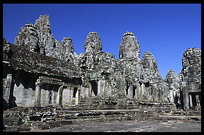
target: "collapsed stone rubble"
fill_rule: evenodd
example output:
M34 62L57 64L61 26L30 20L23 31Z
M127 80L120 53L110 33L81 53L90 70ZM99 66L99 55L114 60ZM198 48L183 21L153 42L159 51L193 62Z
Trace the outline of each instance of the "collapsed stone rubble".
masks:
M50 21L48 15L41 15L34 24L29 23L21 28L15 39L15 43L11 44L5 39L3 39L3 84L4 118L4 123L7 123L7 127L12 125L10 113L15 112L15 109L20 110L25 107L29 111L23 111L24 114L19 114L21 111L15 113L14 123L28 125L35 127L31 121L41 121L41 127L43 130L43 122L54 120L57 122L50 125L63 125L63 123L72 123L72 121L65 121L66 118L71 119L83 120L87 117L92 116L97 117L102 120L115 119L138 119L144 115L157 119L161 113L169 113L173 114L180 109L179 114L184 115L183 110L194 109L200 110L201 86L201 50L198 48L189 48L184 52L182 62L182 69L178 77L172 69L168 71L165 79L163 80L160 74L156 60L152 53L147 50L140 60L140 46L138 41L133 32L125 32L122 38L119 51L119 59L115 59L114 55L102 51L102 44L98 32L90 32L86 38L84 47L85 51L79 55L75 54L72 40L70 37L66 37L60 42L56 40L51 32ZM49 110L49 106L59 112L42 112L43 108ZM133 109L133 111L128 111L125 109ZM115 111L119 109L123 109L123 111ZM42 114L32 114L38 112ZM102 112L98 110L107 110ZM83 115L83 119L79 118Z

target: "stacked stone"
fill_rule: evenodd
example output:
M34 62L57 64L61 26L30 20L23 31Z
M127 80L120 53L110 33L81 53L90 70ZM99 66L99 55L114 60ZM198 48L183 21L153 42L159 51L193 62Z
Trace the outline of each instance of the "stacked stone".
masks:
M39 37L38 32L35 26L29 23L24 26L26 27L22 27L18 33L15 39L15 43L13 44L23 46L32 52L38 52L38 53L40 52L39 43Z
M180 106L181 102L180 101L180 84L179 79L175 72L171 69L170 69L167 74L165 80L166 84L167 82L168 89L167 94L168 92L168 98L169 102L173 103L177 105L177 107Z
M141 88L140 83L139 83L142 77L143 71L143 67L141 63L140 56L140 47L136 37L135 37L134 33L130 32L125 32L123 36L122 41L120 45L119 54L119 59L117 62L118 68L121 73L120 72L121 77L119 82L120 82L124 85L120 87L120 91L125 91L122 93L126 93L127 98L131 98L130 99L134 98L139 99L141 96Z
M15 39L15 44L28 49L29 51L39 53L46 56L51 56L79 67L82 81L81 90L81 97L89 97L95 95L103 97L111 96L116 97L121 99L125 98L141 100L156 101L168 101L173 103L180 104L179 101L179 82L181 82L181 92L183 93L184 103L183 101L184 106L188 107L188 93L199 93L201 90L201 51L197 48L189 48L184 54L182 61L183 68L180 74L180 81L173 70L169 70L166 77L165 82L162 78L158 69L157 63L152 53L148 51L144 53L144 56L140 60L140 46L138 41L133 32L125 32L120 45L119 54L119 59L115 60L115 56L109 53L102 52L102 45L101 40L97 32L90 32L87 36L84 46L85 50L79 56L74 52L72 39L70 37L66 37L60 42L56 40L51 32L49 16L47 15L41 15L34 24L29 23L22 27ZM4 53L9 53L6 50L6 46L4 46ZM196 98L193 95L192 98ZM7 44L5 40L3 41Z
M181 82L181 92L183 95L183 108L185 109L189 109L189 104L190 106L191 107L196 106L200 104L201 88L201 50L198 48L189 48L184 52L182 60L182 69L179 75L179 78Z
M143 66L144 72L144 81L145 83L149 82L151 84L153 83L162 81L162 78L159 72L156 60L155 59L151 52L147 51L148 52L145 52L143 57L142 58L141 62Z
M77 59L78 56L74 51L72 39L69 37L65 37L64 39L63 37L62 43L58 42L58 44L56 48L55 47L55 52L53 53L53 57L55 57L59 59L64 60L70 63L73 63L74 64Z
M9 55L11 55L12 54L10 50L11 50L10 44L4 37L3 39L3 59L9 61Z
M85 41L85 49L84 54L80 54L77 61L78 61L79 67L86 70L87 71L84 76L83 83L84 88L81 88L85 90L84 93L87 93L87 88L84 87L88 87L89 91L88 93L92 93L92 94L87 94L93 96L93 87L97 87L98 90L97 95L102 96L104 97L113 95L113 90L114 92L113 85L113 80L112 82L113 76L113 71L115 64L115 59L113 54L107 53L102 52L102 47L101 40L97 32L90 32L87 37ZM94 82L98 83L97 84L97 86L93 86Z
M125 32L127 33L124 33L122 41L120 45L119 54L119 58L121 59L128 58L132 59L133 58L139 58L140 56L140 49L139 42L138 42L136 37L135 37L134 33L130 32Z
M182 62L182 67L183 67L180 74L184 75L183 76L181 79L183 80L181 81L189 82L193 82L199 84L201 84L201 76L200 78L201 74L201 50L198 48L190 48L186 50L183 55Z
M35 25L38 32L39 40L39 46L42 48L40 49L44 48L45 54L47 56L51 56L53 52L55 47L56 47L56 43L55 43L56 41L51 32L50 23L49 16L47 15L42 15L39 17L40 18L36 20Z
M102 48L101 40L97 32L91 32L87 35L87 39L86 37L84 48L85 48L84 55L84 57L82 59L85 61L87 70L93 71L94 70L98 69L99 65L99 62L101 58Z
M47 15L42 15L36 20L35 24L28 23L23 27L22 27L20 31L17 35L15 39L15 44L18 45L24 46L24 47L33 52L36 52L44 55L54 57L63 60L68 61L71 63L75 63L75 59L77 59L77 54L75 53L74 52L72 40L70 37L65 37L62 41L62 43L61 43L57 40L56 40L51 32L49 16Z
M151 52L147 51L148 52L145 52L143 57L142 58L141 62L143 66L143 80L142 80L144 83L146 88L145 90L145 94L144 98L148 99L149 100L166 100L164 99L165 89L165 85L163 80L158 69L157 63L154 57Z
M87 39L86 37L84 48L85 46L85 54L92 54L97 52L101 52L102 51L102 47L101 40L97 32L91 32L87 35Z

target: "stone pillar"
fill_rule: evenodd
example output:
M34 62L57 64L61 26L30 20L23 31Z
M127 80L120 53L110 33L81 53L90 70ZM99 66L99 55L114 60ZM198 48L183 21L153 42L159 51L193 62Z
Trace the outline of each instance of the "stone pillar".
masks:
M139 83L136 89L137 95L137 99L140 100L141 98L141 90L142 92L141 87Z
M102 90L103 92L103 96L106 97L107 95L107 83L104 79L103 82L103 86Z
M131 100L133 97L133 85L130 85L128 89L128 96Z
M74 87L70 87L70 97L69 95L70 99L70 104L72 104L73 96L74 91Z
M3 98L7 103L8 106L9 104L9 99L11 90L12 78L12 74L7 74L6 82L6 86L5 91Z
M138 99L139 99L140 86L141 85L137 85L135 91L135 97L133 98Z
M189 96L190 107L193 107L192 95L190 93Z
M143 82L141 85L141 92L140 97L142 98L144 94L145 90L145 86Z
M41 80L39 79L38 78L35 84L36 88L35 86L35 102L34 106L36 107L40 107L41 105Z
M106 84L106 92L107 96L111 96L111 87L110 82L107 81Z
M109 93L110 95L108 96L113 96L113 92L112 85L109 85Z
M71 87L67 87L66 91L67 89L67 96L66 94L67 98L67 103L70 104L71 104L73 95L72 92L72 91ZM63 97L64 97L64 96L63 95Z
M68 88L64 88L62 94L62 106L65 107L68 105L72 104L73 92L71 91L73 91L71 87L66 87Z
M102 87L102 85L100 84L102 84L100 79L98 82L98 95L101 95Z
M85 97L89 97L89 88L85 87L83 87L85 94L84 98Z
M189 96L187 84L186 82L182 82L182 88L183 94L183 98L184 110L190 109L189 108Z
M196 105L199 106L200 106L200 94L196 95Z
M105 94L105 89L106 83L105 85L105 80L100 80L100 81L98 85L98 91L100 91L100 93L99 94L103 97Z
M62 106L62 101L63 95L62 97L63 90L63 86L60 86L58 90L57 99L56 98L57 102L57 105Z
M90 82L88 82L88 97L92 97L92 91L91 93L92 89L92 86Z
M81 90L77 89L75 99L75 105L78 105L80 96L80 91Z
M56 100L57 92L53 91L52 92L52 105L56 105Z
M80 93L80 98L84 98L85 96L85 91L83 90L85 90L81 85L80 90L81 88Z

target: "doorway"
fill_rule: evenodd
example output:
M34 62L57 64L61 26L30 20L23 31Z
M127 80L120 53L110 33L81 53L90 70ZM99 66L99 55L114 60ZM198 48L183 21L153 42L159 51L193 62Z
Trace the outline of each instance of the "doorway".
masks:
M96 97L98 93L97 86L97 82L95 81L90 81L91 85L91 89L92 87L91 92L92 93L93 92Z

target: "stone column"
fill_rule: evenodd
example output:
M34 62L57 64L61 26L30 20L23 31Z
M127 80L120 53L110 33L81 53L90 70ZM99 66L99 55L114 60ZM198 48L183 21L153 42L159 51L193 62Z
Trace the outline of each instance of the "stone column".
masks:
M196 105L199 106L200 106L200 94L196 95Z
M6 82L6 86L5 91L3 98L7 103L9 106L9 99L11 90L12 78L12 74L7 74Z
M106 88L105 90L106 86L106 84L105 80L102 80L101 83L102 87L101 85L102 90L101 93L102 97L105 97L106 95L106 90L105 92Z
M133 98L138 99L139 97L139 95L140 87L141 86L137 85L135 91L135 97Z
M67 104L71 104L72 96L73 98L72 91L71 87L67 87L66 91L67 89L67 96L66 94L67 98L67 102L66 100ZM63 96L64 98L64 95Z
M133 97L133 85L130 85L128 89L128 96L131 100Z
M41 80L39 79L38 78L35 84L36 88L35 86L35 102L34 106L36 107L40 107L41 105L41 87L40 89L41 85Z
M80 98L84 98L85 96L85 92L83 87L81 85L80 87L81 91L80 92Z
M106 97L107 95L107 89L108 91L107 86L108 86L106 81L104 79L103 84L104 82L103 87L103 96Z
M137 99L140 100L141 96L141 87L139 83L136 90L137 94Z
M84 96L85 98L89 97L89 88L85 87L83 87L80 89L84 91Z
M111 86L109 82L107 80L106 85L106 92L107 96L111 96Z
M73 87L70 87L70 104L72 104L73 97L74 89Z
M192 95L190 93L189 96L190 107L193 107Z
M141 100L144 94L145 88L144 89L145 86L143 82L141 85L141 95L140 93Z
M91 93L92 87L92 86L90 82L88 82L88 97L92 97L92 91Z
M63 95L62 97L63 90L63 86L60 86L58 90L57 98L56 101L57 99L57 104L60 106L62 106L62 101Z
M69 87L65 87L63 90L62 95L62 106L65 107L68 105L70 105L72 101L72 95L73 97L71 87L67 86Z
M75 105L78 105L79 101L80 94L80 90L78 89L77 88L75 99Z
M112 85L109 85L109 93L110 95L108 96L113 96L113 92Z
M98 83L98 89L97 87L98 91L98 95L101 95L102 88L101 85L101 80L99 80Z
M182 82L182 88L183 94L183 98L184 110L190 109L189 108L189 96L187 84L186 82Z
M53 91L52 92L52 105L55 106L56 104L56 100L57 92Z

